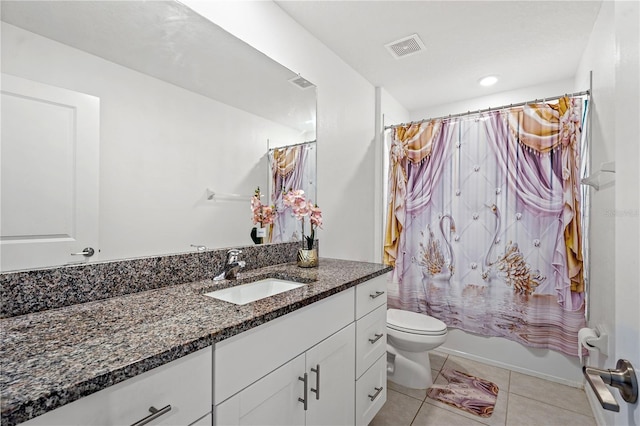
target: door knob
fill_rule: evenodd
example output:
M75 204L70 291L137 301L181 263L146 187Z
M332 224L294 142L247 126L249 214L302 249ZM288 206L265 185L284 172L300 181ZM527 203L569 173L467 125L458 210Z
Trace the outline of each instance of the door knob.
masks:
M605 385L616 387L619 391L624 401L634 404L638 399L638 383L634 369L631 363L627 360L619 359L615 370L609 369L601 369L585 366L583 368L583 373L604 409L619 412L619 407L614 398Z

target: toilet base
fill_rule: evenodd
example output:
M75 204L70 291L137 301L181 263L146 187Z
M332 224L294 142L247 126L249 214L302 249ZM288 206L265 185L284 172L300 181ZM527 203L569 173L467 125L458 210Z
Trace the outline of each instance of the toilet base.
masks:
M394 383L410 389L427 389L433 385L433 381L428 352L409 352L401 351L387 344L387 379Z

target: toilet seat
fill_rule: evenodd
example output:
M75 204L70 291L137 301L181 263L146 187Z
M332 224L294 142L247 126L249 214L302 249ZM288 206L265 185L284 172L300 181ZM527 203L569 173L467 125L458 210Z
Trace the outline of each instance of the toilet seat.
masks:
M419 313L395 309L389 309L387 312L387 327L393 330L406 333L422 335L442 335L447 333L447 327L445 323L435 318Z

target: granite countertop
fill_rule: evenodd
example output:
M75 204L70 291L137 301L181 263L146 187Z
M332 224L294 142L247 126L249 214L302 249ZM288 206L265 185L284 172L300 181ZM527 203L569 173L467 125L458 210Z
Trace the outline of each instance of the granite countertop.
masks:
M319 267L307 269L297 267L295 263L275 265L240 273L237 282L208 280L172 286L0 320L2 339L0 354L2 365L0 373L1 425L14 425L213 344L389 271L390 267L378 264L321 258ZM308 284L293 290L240 306L207 297L202 293L255 280L263 277L290 279Z

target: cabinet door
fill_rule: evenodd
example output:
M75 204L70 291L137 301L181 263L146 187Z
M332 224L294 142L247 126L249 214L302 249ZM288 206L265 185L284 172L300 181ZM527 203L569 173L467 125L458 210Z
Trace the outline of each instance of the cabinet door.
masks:
M355 410L355 384L354 380L355 370L355 325L352 323L335 334L308 350L306 354L306 364L309 381L309 402L306 414L306 425L353 425Z
M305 421L304 404L298 400L304 397L304 382L298 379L305 372L305 361L304 354L302 354L231 397L214 408L215 425L219 426L236 425L275 425L279 426L292 425L303 425Z

